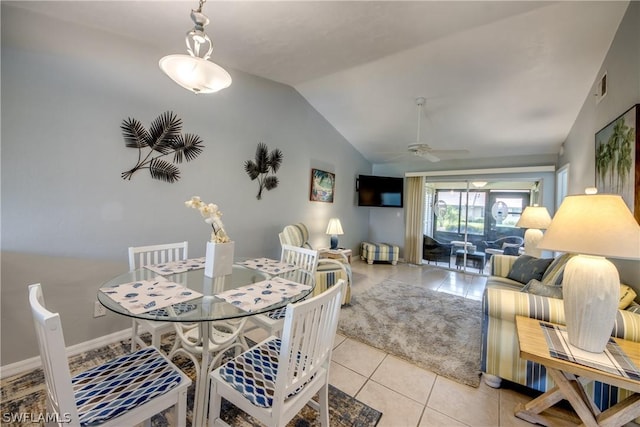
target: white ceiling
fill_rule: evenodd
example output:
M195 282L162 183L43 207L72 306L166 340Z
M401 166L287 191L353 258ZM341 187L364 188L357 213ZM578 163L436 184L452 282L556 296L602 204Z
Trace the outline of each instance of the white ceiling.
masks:
M208 1L202 10L212 20L206 30L216 46L211 60L225 67L240 70L293 86L365 157L374 163L407 160L428 161L405 154L407 145L416 142L417 116L415 97L426 97L421 140L435 149L468 150L457 158L491 158L518 155L557 154L588 94L629 2L568 1L554 2L518 1ZM189 10L197 7L197 1L128 1L40 2L24 1L5 3L121 35L172 54L185 52L183 35L192 27Z

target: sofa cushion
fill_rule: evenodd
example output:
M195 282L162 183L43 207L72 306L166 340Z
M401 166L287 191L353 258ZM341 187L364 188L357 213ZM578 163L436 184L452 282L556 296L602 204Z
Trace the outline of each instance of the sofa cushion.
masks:
M624 310L633 313L639 314L640 316L640 304L639 304L634 301Z
M633 289L627 285L621 284L620 287L620 297L619 304L618 308L623 310L630 306L633 301L637 295Z
M559 299L563 298L562 290L562 286L551 286L543 283L535 279L531 279L521 290L521 292L525 292L540 296Z
M573 254L566 253L555 258L545 271L542 277L541 282L547 285L552 286L561 286L563 278L564 272L565 267L568 261L575 255Z
M524 285L533 279L540 281L544 273L554 259L550 258L548 259L542 258L538 258L527 255L521 255L513 264L507 278L518 281Z

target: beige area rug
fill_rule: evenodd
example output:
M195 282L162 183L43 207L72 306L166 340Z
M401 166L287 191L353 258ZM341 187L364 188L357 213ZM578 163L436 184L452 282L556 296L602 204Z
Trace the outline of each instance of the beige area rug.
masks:
M0 381L1 400L0 405L0 426L36 426L40 423L11 422L12 413L15 419L21 414L30 414L35 420L39 414L45 414L46 403L43 370L37 369L30 372L9 377ZM373 427L377 425L382 413L366 405L336 388L329 385L330 426L335 427ZM71 374L75 375L129 351L129 343L123 341L71 357L69 361ZM222 418L233 427L252 427L262 425L254 419L223 399ZM311 427L320 425L318 412L306 406L286 427ZM175 425L172 412L165 412L152 418L152 427L165 427ZM184 357L176 357L174 361L191 379L195 380L195 370L192 362ZM187 425L191 426L195 381L187 392ZM163 338L162 349L166 352L172 348L173 336L169 334Z
M409 284L394 280L387 280L358 295L352 296L351 305L342 308L338 329L339 333L377 348L460 383L475 387L480 385L481 329L482 312L481 302L427 289L419 284Z

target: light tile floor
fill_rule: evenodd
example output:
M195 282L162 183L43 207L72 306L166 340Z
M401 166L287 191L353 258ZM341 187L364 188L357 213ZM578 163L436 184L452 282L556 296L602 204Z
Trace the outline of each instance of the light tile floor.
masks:
M513 409L517 403L529 401L530 397L507 388L493 389L481 382L479 389L462 385L360 342L338 335L335 340L330 377L330 383L341 390L383 413L378 427L475 426L483 427L498 426L533 426L513 416ZM357 294L388 279L423 283L428 288L477 300L481 300L487 277L476 274L465 274L461 271L438 268L424 268L401 263L395 266L383 263L369 265L354 257L352 265L354 277L352 293ZM255 335L251 339L263 338Z

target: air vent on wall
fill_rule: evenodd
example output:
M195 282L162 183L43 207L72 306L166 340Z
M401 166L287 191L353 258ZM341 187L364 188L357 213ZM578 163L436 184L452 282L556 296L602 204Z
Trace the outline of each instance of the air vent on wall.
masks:
M608 83L607 72L605 71L600 79L598 80L596 90L595 97L596 95L596 102L598 103L606 96L608 87Z

